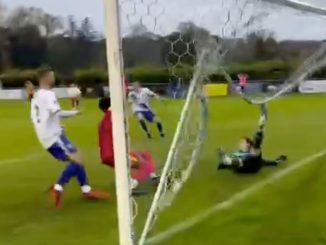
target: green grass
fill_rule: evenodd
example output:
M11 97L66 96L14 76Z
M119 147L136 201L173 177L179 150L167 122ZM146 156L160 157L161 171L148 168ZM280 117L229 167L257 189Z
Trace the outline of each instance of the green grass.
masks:
M42 245L70 245L75 244L84 245L118 245L116 209L113 171L100 164L97 146L97 126L102 114L96 110L96 100L84 100L82 106L83 113L80 117L64 121L68 136L82 151L92 185L97 188L111 193L112 199L107 202L92 203L81 200L77 184L73 181L66 189L63 208L59 211L53 208L45 191L55 180L63 166L44 152L37 141L29 119L29 104L25 102L0 102L0 182L0 245L21 245L25 244ZM267 187L231 208L212 215L201 223L162 242L161 244L179 245L183 244L196 245L201 244L210 245L221 244L226 245L293 244L326 244L326 197L325 193L326 177L326 156L295 172L274 184ZM177 198L173 206L162 213L154 230L154 235L190 217L200 213L279 170L275 168L268 168L254 176L239 176L227 171L217 172L215 151L217 147L222 145L227 149L231 150L235 147L240 136L254 133L259 111L256 107L247 105L238 98L210 99L209 135L201 155L200 161L191 178ZM273 157L281 153L288 154L290 161L280 168L284 168L297 161L324 149L326 140L325 114L326 96L291 96L271 103L264 153L266 157ZM159 164L163 163L168 150L182 104L177 101L167 101L167 104L154 104L164 122L168 136L164 141L156 138L150 141L145 139L134 119L130 119L132 143L132 148L139 150L146 149L152 151ZM149 203L149 196L138 199L141 209L145 209ZM35 157L20 161L9 162L6 160L24 158L32 155ZM144 211L142 210L139 218L142 219Z

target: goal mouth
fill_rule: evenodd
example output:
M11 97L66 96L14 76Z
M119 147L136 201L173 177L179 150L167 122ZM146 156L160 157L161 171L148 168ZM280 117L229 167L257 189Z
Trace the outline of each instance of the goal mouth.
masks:
M201 0L177 0L120 0L121 36L124 53L125 72L131 74L131 80L139 80L143 82L155 81L154 88L160 83L171 82L174 95L170 97L182 99L178 102L184 105L180 113L173 140L169 146L159 185L145 200L132 198L137 211L132 227L137 222L136 240L139 245L144 245L155 223L162 211L169 207L173 208L173 202L177 200L178 195L189 179L193 170L200 161L202 145L207 134L208 108L205 87L206 83L222 83L228 87L226 94L232 93L250 104L262 104L273 100L297 88L299 84L326 65L326 45L320 42L312 49L300 55L284 54L281 48L288 44L284 40L288 38L281 29L287 27L278 22L272 31L270 23L279 12L285 11L288 22L290 14L295 19L301 16L312 18L323 15L324 7L311 1L283 0L206 0L204 4ZM274 77L274 70L282 74L280 83L267 86L265 91L259 89L251 91L252 81ZM243 90L238 88L239 80L245 85ZM150 149L150 144L141 146ZM163 110L168 110L167 105ZM294 39L300 39L296 35Z

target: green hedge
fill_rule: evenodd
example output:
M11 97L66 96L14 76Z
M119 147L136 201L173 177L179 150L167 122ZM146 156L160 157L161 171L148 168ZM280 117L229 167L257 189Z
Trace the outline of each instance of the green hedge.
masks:
M143 83L167 83L169 80L170 76L170 72L165 68L160 68L147 66L143 66L141 67L137 67L130 69L125 70L128 77L130 81L139 81Z
M269 80L270 79L283 79L289 76L292 70L293 72L294 68L294 67L282 61L276 60L271 61L259 62L254 63L242 64L232 64L228 69L229 73L235 78L237 77L237 74L242 73L247 73L252 80L265 79Z
M13 70L8 70L0 75L0 80L1 80L4 87L12 88L19 87L23 87L26 81L28 80L35 84L37 84L36 74L36 70L27 70L11 69ZM68 77L63 76L59 74L56 74L56 84L64 84L70 80L70 78Z
M237 76L240 73L247 73L250 77L251 80L258 80L262 79L267 80L278 80L286 78L293 71L295 66L278 60L271 61L242 64L232 64L226 68L233 79L238 79ZM148 83L167 83L173 74L184 77L189 78L193 72L191 67L178 67L172 70L165 67L161 68L159 67L143 66L125 70L127 75L131 81L139 81L145 84ZM65 85L73 81L83 87L95 86L97 84L107 83L107 75L108 77L107 70L96 68L79 70L75 71L72 77L66 77L56 74L58 84ZM2 80L4 87L22 87L27 79L35 82L35 70L8 70L1 75L0 78ZM326 78L326 67L317 72L312 77L320 79ZM226 81L221 74L215 74L210 77L210 81L221 82Z
M91 68L91 69L78 70L74 72L74 82L81 86L86 87L93 86L97 84L106 83L107 83L108 79L108 75L106 71L102 69L95 68Z
M22 87L27 80L29 80L35 83L36 79L36 74L34 70L19 70L13 69L15 70L9 70L4 73L0 75L0 78L4 87Z

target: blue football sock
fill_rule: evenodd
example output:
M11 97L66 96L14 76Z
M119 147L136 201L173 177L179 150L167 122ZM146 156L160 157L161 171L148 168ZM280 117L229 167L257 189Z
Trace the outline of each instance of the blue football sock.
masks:
M78 166L78 170L76 176L78 181L80 185L81 186L88 185L88 180L85 168L83 165L77 164L76 165Z
M57 183L58 184L62 186L63 186L69 182L72 177L76 176L76 175L78 172L78 168L77 164L71 163L70 164L66 166L66 167L62 173Z

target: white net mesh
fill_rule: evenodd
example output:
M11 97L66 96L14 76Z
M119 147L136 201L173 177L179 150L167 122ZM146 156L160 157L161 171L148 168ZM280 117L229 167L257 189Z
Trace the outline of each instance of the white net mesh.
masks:
M175 197L180 190L184 183L188 180L195 165L198 161L201 147L206 135L207 125L207 118L208 114L206 100L203 94L203 84L205 80L205 73L204 69L207 57L207 53L201 53L199 60L195 68L195 73L190 83L188 93L173 140L162 174L159 185L157 189L146 219L145 225L141 235L139 244L144 244L148 233L151 229L160 211L171 205Z
M308 52L297 58L296 67L289 67L293 74L283 83L270 90L262 92L241 93L237 89L238 79L233 72L239 63L250 63L256 60L264 60L269 59L283 64L289 62L288 57L283 57L283 50L275 49L283 46L278 44L285 39L309 39L302 33L296 31L294 36L289 36L287 31L296 28L300 29L297 23L310 21L316 24L325 22L322 16L325 11L326 4L322 1L312 0L303 3L293 0L182 0L120 0L120 13L124 48L125 64L127 70L139 65L155 67L163 67L170 71L170 81L182 82L188 89L188 96L181 114L175 137L165 164L160 184L154 197L150 196L147 200L142 202L139 208L141 214L140 230L142 234L139 245L144 243L160 211L171 204L180 189L189 177L192 170L199 157L200 148L206 132L207 112L206 100L203 96L203 88L205 83L220 79L229 84L233 91L248 102L258 104L272 100L295 88L301 82L310 75L325 65L326 47L319 42ZM317 39L321 39L323 35L316 33L311 33ZM281 26L286 19L289 26ZM278 23L275 18L284 19ZM143 217L147 218L145 224ZM246 72L245 66L242 72Z

